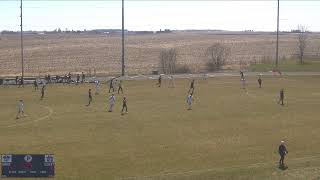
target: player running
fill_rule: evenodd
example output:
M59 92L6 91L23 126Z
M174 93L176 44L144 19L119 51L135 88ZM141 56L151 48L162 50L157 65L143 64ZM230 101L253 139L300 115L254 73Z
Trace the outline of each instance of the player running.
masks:
M115 97L113 93L109 98L109 108L108 112L112 112L113 110L113 109L115 102Z
M284 91L283 87L280 91L280 95L278 103L279 105L281 101L281 105L284 105Z
M262 84L261 73L258 78L259 89L260 87L261 89Z
M24 117L24 102L21 98L18 103L18 112L16 118L17 119L19 119L21 115Z
M278 149L279 155L280 155L279 166L280 168L284 168L285 167L284 160L285 156L289 153L288 152L284 144L284 141L281 141L281 143Z
M187 98L188 110L191 110L192 109L193 95L194 94L190 93Z
M119 95L120 89L122 94L123 94L122 81L121 79L118 84L118 93Z
M92 96L91 89L89 89L88 94L88 100L89 100L87 105L85 106L89 106L90 105L92 100Z
M188 94L190 94L190 91L192 95L194 91L194 80L195 82L194 78L191 82L190 87L188 91ZM192 91L191 92L191 90L192 90Z
M121 112L121 114L124 114L124 108L126 111L126 113L128 113L127 108L127 99L125 96L123 99L123 104Z

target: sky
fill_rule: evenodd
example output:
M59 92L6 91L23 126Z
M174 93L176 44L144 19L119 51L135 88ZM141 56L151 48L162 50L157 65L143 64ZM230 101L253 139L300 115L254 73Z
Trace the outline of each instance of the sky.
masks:
M162 1L146 0L142 1L134 0L125 0L125 29L132 30L143 30L154 31L162 29L182 30L185 29L217 29L235 31L249 30L262 31L276 31L277 0L259 1L218 1L214 0L200 1L191 0L187 1ZM25 31L30 30L53 30L58 28L71 30L110 29L121 29L121 0L101 0L97 1L87 0L71 0L73 1L59 0L44 1L38 0L23 0L23 26ZM320 1L315 0L311 1L285 0L280 0L280 31L286 31L296 29L299 24L306 26L309 31L320 31ZM0 0L0 31L5 30L19 31L20 27L20 0Z

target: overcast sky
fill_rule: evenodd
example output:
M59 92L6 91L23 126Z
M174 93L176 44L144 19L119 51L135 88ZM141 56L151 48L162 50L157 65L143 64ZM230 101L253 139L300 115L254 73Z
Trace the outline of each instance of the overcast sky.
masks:
M125 3L125 28L131 30L188 29L208 29L241 30L276 31L276 20L277 0L261 1L167 1L141 1L127 0ZM25 0L23 5L24 9L23 15L24 19L24 30L52 30L57 28L73 30L112 28L121 29L121 0L116 0L111 1L105 0L95 1L83 0L79 1L75 0L71 1L58 0L44 1L36 0L38 1ZM310 31L320 31L320 1L280 1L280 30L289 30L294 29L300 24L307 26ZM0 0L0 31L5 30L19 30L20 18L20 0Z

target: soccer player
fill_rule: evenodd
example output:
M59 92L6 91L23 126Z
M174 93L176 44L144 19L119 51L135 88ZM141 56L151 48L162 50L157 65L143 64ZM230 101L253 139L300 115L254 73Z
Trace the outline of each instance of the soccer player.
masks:
M288 152L284 144L284 141L281 141L281 143L278 149L279 155L280 155L279 166L281 168L285 167L284 164L284 159L286 154L288 154Z
M161 87L162 76L160 74L158 80L157 86L158 84L158 87Z
M127 108L127 99L125 96L123 99L123 104L121 112L122 115L124 113L124 109L126 109L126 113L128 113Z
M280 91L280 97L278 103L279 105L281 101L281 105L284 105L284 91L283 87Z
M95 81L95 88L96 92L95 90L95 95L98 95L99 93L100 85L100 81L96 80Z
M191 94L193 94L193 91L194 91L194 81L196 81L194 79L191 82L189 90L188 90L188 94L190 94L190 90L192 92ZM192 90L192 91L191 90Z
M261 88L262 83L261 74L260 74L258 78L259 89L260 88Z
M16 118L17 119L21 118L20 117L21 114L24 118L24 103L22 99L20 99L18 103L18 112Z
M41 91L41 100L43 100L45 91L45 84L43 84Z
M34 81L34 89L35 91L38 90L38 83L36 79Z
M90 105L92 100L92 96L91 89L89 89L88 94L88 96L89 100L87 105L85 106L89 106Z
M118 93L119 95L120 89L122 94L123 94L122 81L123 80L120 80L118 86Z
M113 93L109 98L109 111L107 112L112 112L113 111L113 107L115 103L115 97Z
M191 110L192 109L193 95L194 94L190 93L187 98L188 110Z
M114 86L113 82L115 78L113 78L110 80L109 87L109 94L112 88L112 92L116 91L114 90Z

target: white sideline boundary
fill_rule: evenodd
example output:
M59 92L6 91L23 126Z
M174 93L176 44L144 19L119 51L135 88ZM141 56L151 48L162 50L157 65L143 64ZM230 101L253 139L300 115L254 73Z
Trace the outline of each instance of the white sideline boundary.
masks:
M17 122L14 124L13 124L6 126L0 126L0 128L10 128L20 126L27 125L33 123L38 123L36 122L42 121L50 117L51 117L51 116L53 113L54 112L52 108L48 106L40 105L49 111L49 113L48 114L37 119L31 121L21 122Z
M179 175L181 176L192 175L208 172L216 172L231 171L235 169L246 169L263 167L270 166L277 166L277 162L262 162L260 163L256 163L245 165L239 165L224 167L211 168L209 169L195 170L180 172L175 172L159 174L155 175L145 176L140 176L124 177L120 178L118 177L114 179L117 180L137 180L146 179L151 180L154 178L162 179L160 177L170 176ZM316 155L318 156L310 156L300 157L292 159L289 159L286 161L291 162L295 162L297 163L302 162L306 162L311 161L315 159L320 159L320 155Z

